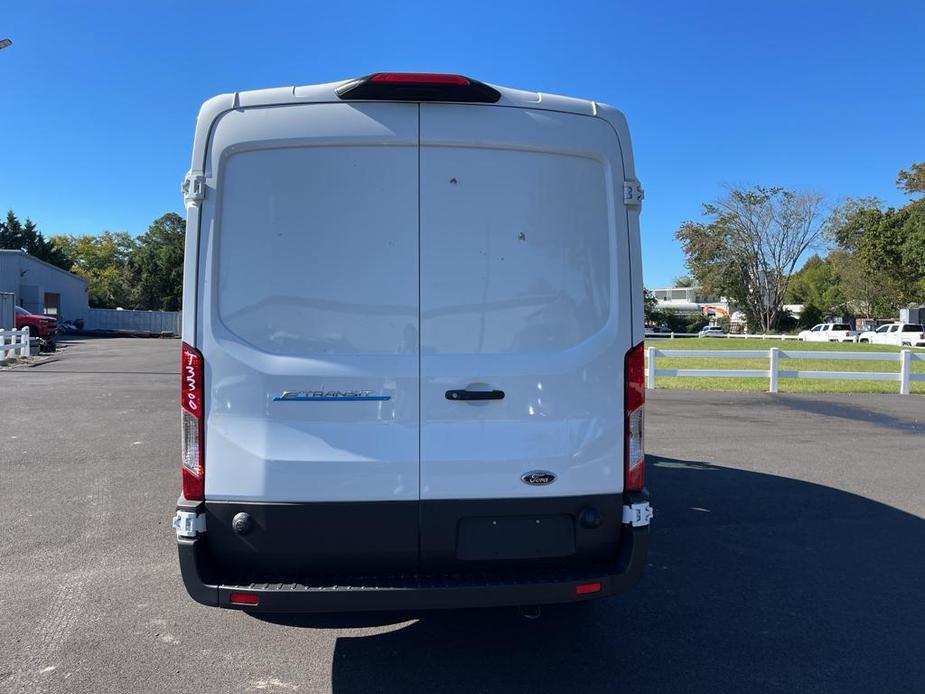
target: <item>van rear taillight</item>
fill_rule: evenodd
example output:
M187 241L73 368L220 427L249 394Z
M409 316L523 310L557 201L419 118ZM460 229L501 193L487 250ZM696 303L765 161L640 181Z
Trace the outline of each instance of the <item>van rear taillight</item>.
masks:
M189 500L204 500L204 494L203 407L203 358L200 352L184 342L181 349L181 447L183 496Z
M644 367L644 343L640 343L627 352L625 360L625 385L624 404L625 412L624 435L625 439L624 462L624 489L631 491L643 490L644 484L644 404L645 400Z
M338 88L337 93L342 100L364 100L493 103L497 102L501 96L500 92L485 84L460 75L435 73L390 73L375 73L348 83Z

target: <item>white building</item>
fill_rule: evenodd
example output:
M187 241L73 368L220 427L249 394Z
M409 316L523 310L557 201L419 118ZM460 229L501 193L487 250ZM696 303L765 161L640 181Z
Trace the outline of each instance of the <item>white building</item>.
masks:
M32 313L55 316L60 320L68 320L87 319L89 314L87 282L81 277L38 259L20 250L12 250L0 249L0 292L9 292L15 294L15 303Z
M711 318L730 317L730 303L726 298L713 296L704 294L701 287L671 287L669 288L658 288L651 290L658 303L658 309L670 311L679 314L699 314Z

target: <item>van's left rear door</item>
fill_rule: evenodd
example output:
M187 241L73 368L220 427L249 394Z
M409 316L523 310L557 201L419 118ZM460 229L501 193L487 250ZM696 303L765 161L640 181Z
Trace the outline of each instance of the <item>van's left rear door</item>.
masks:
M418 104L311 104L235 110L224 115L213 128L206 177L216 185L204 202L199 266L200 318L197 341L206 361L205 490L210 548L223 559L264 571L315 570L417 563L419 482L418 235ZM248 513L255 520L252 531L240 536L230 530L235 514Z

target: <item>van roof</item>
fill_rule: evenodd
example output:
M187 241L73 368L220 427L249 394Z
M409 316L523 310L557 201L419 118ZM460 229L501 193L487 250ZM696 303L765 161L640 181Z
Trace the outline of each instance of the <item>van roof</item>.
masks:
M223 94L212 98L221 101L223 105L232 102L232 108L242 108L300 103L338 102L342 100L336 91L357 80L357 77L322 84L280 87L236 92L229 94ZM489 84L489 86L501 93L501 98L494 105L552 110L596 116L601 105L594 101L546 93L515 89Z
M213 124L222 114L235 109L309 103L333 103L344 102L336 91L361 78L350 78L322 84L280 87L220 94L209 99L203 103L198 116L192 156L191 171L199 171L204 164L208 136ZM510 88L488 83L483 83L499 93L500 97L496 102L477 104L483 106L501 106L556 111L602 118L610 123L617 133L623 152L624 174L627 180L635 178L634 166L627 122L623 113L611 106L595 101L547 93Z

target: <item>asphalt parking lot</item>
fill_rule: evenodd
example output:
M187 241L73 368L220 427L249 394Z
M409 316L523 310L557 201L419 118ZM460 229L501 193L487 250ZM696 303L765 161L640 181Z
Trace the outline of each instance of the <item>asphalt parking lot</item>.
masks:
M545 611L541 620L524 620L514 610L308 617L291 626L197 605L187 597L179 578L171 520L178 489L177 340L74 340L50 363L0 372L0 587L0 690L15 692L531 692L922 692L925 677L925 398L883 395L782 395L669 391L650 393L647 417L648 479L656 507L648 570L639 589L619 598Z

